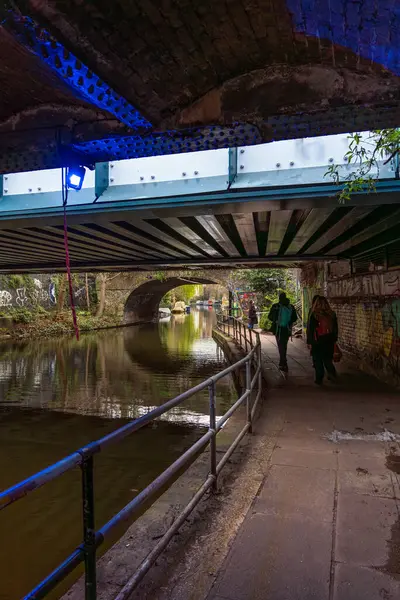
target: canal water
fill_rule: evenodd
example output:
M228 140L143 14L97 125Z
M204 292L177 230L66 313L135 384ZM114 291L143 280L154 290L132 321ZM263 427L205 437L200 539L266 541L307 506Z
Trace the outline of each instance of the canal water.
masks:
M110 330L83 335L79 342L71 338L45 339L20 343L0 342L0 489L5 489L77 449L143 414L221 370L225 365L224 356L211 337L216 313L206 308L184 316L178 315L158 324ZM82 540L80 470L75 469L0 512L0 600L19 600L66 557ZM199 437L208 425L208 394L205 390L174 409L159 420L95 457L96 528L100 527ZM226 377L217 386L217 414L222 415L235 399L234 383Z

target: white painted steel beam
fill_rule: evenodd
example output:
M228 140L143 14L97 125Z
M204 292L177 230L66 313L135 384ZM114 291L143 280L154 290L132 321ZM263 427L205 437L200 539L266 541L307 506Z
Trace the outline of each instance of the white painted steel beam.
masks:
M199 197L213 192L229 194L239 190L262 188L298 189L304 191L304 186L333 184L332 180L325 175L331 164L339 164L343 176L358 169L357 165L348 165L343 157L348 150L349 140L346 134L282 141L237 149L237 174L233 180L229 178L229 150L225 149L115 161L109 163L108 174L103 192L97 201L98 211L102 210L103 203L162 199L167 204L171 200L185 196ZM61 207L61 168L21 173L5 174L3 178L3 193L0 197L0 212L14 212ZM78 191L69 190L68 205L73 206L92 204L96 197L96 172L87 170L82 189ZM381 179L395 179L394 166L390 162L386 165L381 160L378 173L372 171L371 175L377 175Z

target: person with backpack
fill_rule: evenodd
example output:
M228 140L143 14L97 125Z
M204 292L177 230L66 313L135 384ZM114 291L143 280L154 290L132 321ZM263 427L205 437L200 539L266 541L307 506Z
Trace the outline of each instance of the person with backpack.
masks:
M338 324L336 314L331 308L326 298L321 295L313 305L307 329L307 345L310 350L315 370L315 384L322 385L326 369L329 380L335 380L337 376L336 370L333 361L335 348L338 338Z
M313 310L315 304L320 297L320 296L321 295L317 294L313 296L312 300L311 307L309 310L308 316L307 319L307 328L310 321L310 320Z
M271 330L275 335L279 351L280 358L279 367L282 371L287 372L288 370L287 357L287 349L289 338L291 337L293 324L297 321L297 314L295 308L290 303L284 291L279 296L279 302L272 306L268 316L269 319L272 323Z
M311 307L309 310L307 320L307 326L306 331L308 331L310 320L313 310L314 306L316 302L320 297L320 296L321 295L318 294L314 295L312 300ZM313 368L315 368L314 358L313 361Z

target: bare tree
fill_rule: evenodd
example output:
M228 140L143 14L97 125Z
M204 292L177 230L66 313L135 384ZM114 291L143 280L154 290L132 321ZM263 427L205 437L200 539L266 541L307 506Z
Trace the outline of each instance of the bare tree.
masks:
M61 312L63 310L65 299L65 295L67 284L68 278L67 273L66 273L62 275L60 279L59 288L57 296L57 306L56 308L57 312Z
M120 273L111 276L106 273L99 273L100 287L100 291L99 302L97 311L96 316L101 317L104 313L106 296L107 284L120 275Z
M90 309L90 299L89 288L88 277L88 273L85 273L85 282L86 300L88 312Z

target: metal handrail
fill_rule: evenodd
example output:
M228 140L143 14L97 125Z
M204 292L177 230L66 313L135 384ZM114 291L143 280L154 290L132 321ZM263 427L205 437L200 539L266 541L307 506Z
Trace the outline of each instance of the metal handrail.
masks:
M231 328L232 337L246 349L247 355L237 362L143 416L130 422L102 438L87 445L43 470L0 493L0 511L21 498L79 465L82 473L82 502L84 541L54 571L25 596L23 600L38 600L45 597L81 563L85 563L85 600L96 600L96 550L117 526L140 512L143 506L151 499L156 500L155 496L164 486L170 483L184 466L188 467L197 454L210 444L210 474L191 500L119 593L115 600L127 600L130 595L208 489L216 491L218 475L246 433L252 433L252 423L262 393L261 366L261 348L258 333L254 344L251 330L242 332L239 320L229 317L233 324L228 325L218 316L217 326L227 333L227 326ZM94 488L93 475L94 455L140 429L198 392L207 388L209 392L209 407L210 423L208 431L121 510L96 532L95 528L94 511ZM219 380L242 367L246 367L246 389L230 409L217 422L216 415L216 385ZM216 436L229 418L246 400L247 410L246 423L217 465ZM252 392L257 386L257 396L252 404ZM255 372L252 378L252 365ZM248 343L252 349L247 350Z

